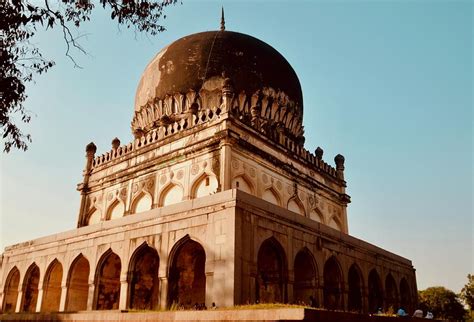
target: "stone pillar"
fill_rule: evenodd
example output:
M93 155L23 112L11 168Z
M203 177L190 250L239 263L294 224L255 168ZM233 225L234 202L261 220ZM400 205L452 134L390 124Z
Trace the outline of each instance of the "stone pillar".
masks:
M127 309L128 295L128 283L126 277L126 275L123 279L122 277L120 281L121 285L120 289L119 308L121 310L125 310Z
M294 295L294 279L295 281L294 274L294 270L289 270L288 273L288 289L287 287L288 293L287 302L290 303L294 303L295 300Z
M60 300L59 311L61 312L65 311L66 307L66 303L67 295L68 288L66 284L62 284L61 287L61 293Z
M89 287L87 303L87 310L89 311L95 309L94 306L95 288L95 284L90 282L89 283Z
M366 313L370 313L369 310L368 292L368 288L367 287L363 287L361 288L362 304L363 312Z
M88 183L90 175L92 169L93 161L97 148L93 142L90 142L86 147L86 163L85 168L83 172L84 177L83 182L78 189L81 193L81 200L79 213L77 225L78 228L84 225L85 216L87 211L86 206L86 202L87 198L86 196L88 189Z
M324 307L325 306L324 299L324 278L321 274L321 276L319 276L319 281L320 281L318 289L319 305L320 307Z
M21 310L22 301L23 297L23 286L20 282L18 289L18 294L16 306L14 313L19 313Z
M223 191L231 189L232 180L231 175L231 160L232 150L230 142L225 141L221 146L220 155L220 181L221 191Z
M38 289L38 294L37 301L36 305L35 312L41 312L42 303L43 299L43 293L44 295L43 289L44 288L40 287ZM40 283L41 286L43 284L41 280Z
M3 306L5 305L3 300L4 298L4 293L1 289L0 291L0 315L3 312L4 308Z
M160 281L159 287L160 291L160 307L161 309L165 309L167 308L167 304L168 286L168 281L167 277L159 277Z
M342 293L343 309L344 311L348 311L348 302L349 298L348 293L348 283L343 283L342 289Z
M214 272L212 271L208 272L206 271L205 273L206 277L206 281L205 300L205 305L208 307L210 307L213 301L214 302L215 302L214 295L214 291L213 287L214 281Z

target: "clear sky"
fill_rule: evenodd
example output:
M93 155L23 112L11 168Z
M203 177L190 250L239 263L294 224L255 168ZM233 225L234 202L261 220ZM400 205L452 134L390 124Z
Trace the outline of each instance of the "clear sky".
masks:
M324 159L332 165L334 156L339 152L346 157L347 192L353 198L348 210L350 234L412 260L416 269L419 289L442 284L458 293L467 280L466 275L473 272L473 56L473 6L471 1L309 1L305 2L235 1L206 2L183 0L183 4L170 9L165 23L168 30L156 37L147 37L116 26L102 9L96 10L91 22L80 30L88 35L80 41L90 55L74 54L83 69L75 69L64 55L65 45L58 30L39 34L35 41L47 56L56 60L57 66L28 86L29 97L25 106L37 116L24 129L32 134L33 142L27 152L14 152L1 156L1 228L0 247L75 228L79 206L79 193L74 189L82 179L86 143L95 141L99 154L109 150L111 140L117 136L124 144L132 139L130 128L135 91L144 67L162 47L181 37L192 33L219 28L221 4L225 6L227 29L252 35L270 44L284 55L299 76L304 96L304 120L307 148L312 151L319 145L325 150Z

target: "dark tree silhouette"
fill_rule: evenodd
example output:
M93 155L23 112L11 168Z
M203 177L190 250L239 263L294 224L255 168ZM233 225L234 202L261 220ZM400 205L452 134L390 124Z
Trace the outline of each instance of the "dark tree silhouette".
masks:
M31 40L39 28L51 29L61 28L65 44L65 53L71 60L75 67L79 67L71 54L72 49L85 53L72 31L80 27L83 22L90 20L91 13L97 7L88 0L46 0L42 3L38 2L31 3L24 0L0 0L0 118L4 148L3 152L9 152L12 148L27 150L31 138L30 134L24 134L20 128L18 123L29 123L31 119L31 113L25 109L24 104L27 97L26 90L26 83L33 81L35 76L46 72L54 65L54 61L45 58ZM110 10L111 14L111 19L128 28L133 28L137 31L155 35L165 30L164 26L160 24L160 20L166 18L164 11L165 7L175 4L178 0L98 0L96 3L98 8Z
M461 298L469 308L471 312L471 317L474 317L474 288L474 275L468 274L467 278L468 280L467 284L462 288L460 295Z
M459 321L459 320L464 321L465 314L467 313L460 301L459 297L452 291L443 287L431 287L418 292L419 302L420 307L424 312L429 311L433 313L435 318L447 319Z

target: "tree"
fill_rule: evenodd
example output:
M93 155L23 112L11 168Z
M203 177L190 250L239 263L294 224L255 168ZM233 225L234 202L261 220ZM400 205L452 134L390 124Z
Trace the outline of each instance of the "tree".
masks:
M420 308L424 311L430 311L434 314L435 318L449 319L458 320L463 320L467 312L464 308L458 297L454 292L443 287L431 287L424 290L418 292L419 298L419 302Z
M74 49L85 54L85 50L78 44L78 37L74 36L75 29L79 28L83 22L90 20L91 14L96 7L90 0L45 0L42 5L24 0L0 0L0 68L1 72L0 83L0 119L4 144L4 152L9 152L12 148L26 150L31 140L31 136L22 132L18 123L29 123L31 119L31 113L25 109L24 103L27 97L26 90L26 83L33 81L35 76L46 72L54 66L54 62L42 56L41 51L30 41L39 28L51 29L61 28L66 48L65 55L70 58L75 67L79 67L70 52ZM166 18L164 11L165 7L175 4L178 0L98 0L99 7L111 11L111 20L116 20L118 24L153 35L166 30L158 21Z
M467 276L468 280L467 284L462 288L460 296L463 301L464 301L466 305L468 305L471 311L471 315L474 308L474 275L468 274Z

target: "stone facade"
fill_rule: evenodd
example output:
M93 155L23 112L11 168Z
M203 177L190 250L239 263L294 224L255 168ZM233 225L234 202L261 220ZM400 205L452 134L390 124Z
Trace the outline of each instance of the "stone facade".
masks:
M122 146L119 139L113 139L111 150L97 157L93 142L86 147L86 163L83 182L78 185L81 198L77 229L8 247L3 254L0 270L0 300L3 312L41 312L126 309L151 310L176 306L190 308L200 304L224 306L260 302L305 303L332 309L362 312L370 312L379 307L412 309L416 301L416 277L410 261L348 235L347 208L350 198L345 192L344 156L336 155L334 168L323 161L323 151L319 147L314 154L304 148L301 95L297 78L287 85L287 79L293 77L291 66L271 47L249 36L220 30L210 35L192 35L187 38L202 44L191 62L198 61L212 36L222 48L231 49L243 57L249 47L255 60L255 69L261 74L270 73L262 61L278 58L283 81L262 77L267 83L247 85L238 66L221 66L216 62L225 61L228 51L211 48L206 66L210 71L224 68L228 72L204 77L200 88L188 89L184 87L158 98L152 95L167 90L171 80L184 86L197 82L168 76L183 66L182 56L188 40L180 40L155 58L145 72L140 83L132 125L135 141Z

